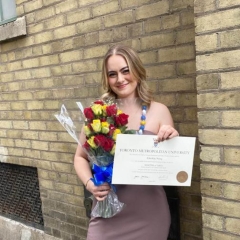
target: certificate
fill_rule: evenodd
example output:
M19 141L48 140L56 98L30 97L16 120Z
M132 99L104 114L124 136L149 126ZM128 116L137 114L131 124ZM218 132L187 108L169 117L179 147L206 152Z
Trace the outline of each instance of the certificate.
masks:
M196 137L175 137L172 139L166 140L162 142L157 142L153 140L158 136L152 135L142 135L118 134L117 138L113 170L112 183L117 184L146 185L190 186L191 183L194 152Z

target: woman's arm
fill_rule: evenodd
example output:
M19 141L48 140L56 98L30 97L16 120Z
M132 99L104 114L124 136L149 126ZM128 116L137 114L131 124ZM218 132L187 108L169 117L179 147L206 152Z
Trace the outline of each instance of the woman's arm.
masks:
M78 145L75 155L74 160L74 167L78 176L82 182L85 186L87 189L86 185L87 181L91 178L93 177L92 174L90 167L90 165L87 159L87 155L86 154L80 145Z

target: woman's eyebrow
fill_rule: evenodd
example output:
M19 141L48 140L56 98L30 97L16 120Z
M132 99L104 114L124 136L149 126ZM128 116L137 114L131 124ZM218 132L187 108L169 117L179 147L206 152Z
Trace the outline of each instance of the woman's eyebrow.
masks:
M128 69L128 66L126 66L122 68L121 67L120 71L127 69Z
M112 73L116 73L116 71L111 71L111 70L107 72L108 74Z
M127 67L129 66L126 66L120 69L120 71L122 71L129 68ZM117 71L112 70L109 70L108 73L115 73Z

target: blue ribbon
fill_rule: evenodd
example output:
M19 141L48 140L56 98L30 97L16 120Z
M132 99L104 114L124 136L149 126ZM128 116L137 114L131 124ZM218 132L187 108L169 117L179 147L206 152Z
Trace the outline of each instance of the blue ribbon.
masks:
M113 167L113 163L112 163L107 166L98 166L94 164L92 165L93 175L94 178L91 178L92 182L93 180L94 185L98 186L103 184L104 183L108 183L113 189L115 192L115 187L111 184L112 178Z

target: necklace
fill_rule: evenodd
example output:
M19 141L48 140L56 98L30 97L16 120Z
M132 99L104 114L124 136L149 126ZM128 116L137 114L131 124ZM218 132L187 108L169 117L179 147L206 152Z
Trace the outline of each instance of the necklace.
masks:
M146 115L147 105L143 104L142 107L142 113L141 117L140 126L138 132L139 135L142 135L145 128L146 122Z

